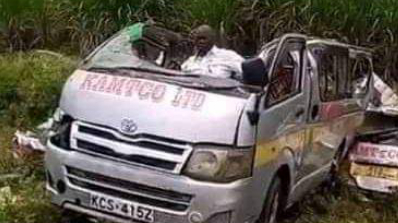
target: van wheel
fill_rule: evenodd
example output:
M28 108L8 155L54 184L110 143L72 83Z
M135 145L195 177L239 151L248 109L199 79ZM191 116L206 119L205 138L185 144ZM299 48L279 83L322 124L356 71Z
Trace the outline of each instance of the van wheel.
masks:
M94 223L98 222L96 220L84 215L77 213L73 211L67 210L65 210L62 212L61 223Z
M280 177L276 176L271 185L267 194L267 196L264 204L263 209L257 222L258 223L276 223L279 217L281 212L283 209L283 195L281 182Z

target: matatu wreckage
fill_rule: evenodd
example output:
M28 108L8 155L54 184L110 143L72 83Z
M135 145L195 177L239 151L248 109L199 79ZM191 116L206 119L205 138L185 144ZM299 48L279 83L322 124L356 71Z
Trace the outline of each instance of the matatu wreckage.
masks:
M398 188L398 101L398 97L389 86L382 81L378 76L374 75L374 92L372 100L368 107L365 117L365 121L357 131L357 135L354 143L348 154L349 172L349 179L348 183L370 192L392 193L396 193Z
M218 78L181 72L178 68L190 52L190 45L179 35L161 28L135 25L122 30L92 52L68 80L64 87L58 111L46 145L45 162L48 189L53 203L65 209L93 217L117 222L176 223L275 223L281 212L327 179L354 140L357 129L363 123L365 111L371 99L373 82L373 70L371 53L366 49L329 40L315 38L297 34L287 34L263 46L258 55L242 63L242 79ZM154 29L158 35L152 36L145 34L146 29Z

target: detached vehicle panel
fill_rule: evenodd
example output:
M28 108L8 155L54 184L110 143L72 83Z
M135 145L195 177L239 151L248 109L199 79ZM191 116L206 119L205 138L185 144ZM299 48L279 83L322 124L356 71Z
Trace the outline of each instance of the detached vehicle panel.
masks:
M393 193L397 192L398 186L398 121L397 116L398 106L398 97L389 86L385 83L374 73L375 85L375 92L373 95L372 102L368 108L365 116L365 120L358 132L355 143L349 154L350 178L350 183L362 189L370 191L386 193Z
M62 115L57 132L47 143L46 164L48 180L47 187L51 193L53 204L85 214L118 222L155 222L226 223L275 222L280 211L300 198L311 189L319 185L328 175L338 155L363 120L363 112L369 98L372 68L370 54L360 48L326 40L321 40L293 34L286 35L264 46L258 57L247 61L243 65L243 80L213 78L200 75L185 74L177 70L165 69L167 62L158 62L160 54L165 61L171 61L168 50L173 48L172 44L158 50L156 62L147 62L132 49L126 32L122 31L94 52L72 76L65 85L60 105ZM358 65L361 61L368 66L368 70L358 70Z
M380 192L389 193L397 192L398 186L398 128L393 129L388 129L365 133L357 137L357 141L349 156L350 164L350 175L354 178L354 182L358 187L362 189Z

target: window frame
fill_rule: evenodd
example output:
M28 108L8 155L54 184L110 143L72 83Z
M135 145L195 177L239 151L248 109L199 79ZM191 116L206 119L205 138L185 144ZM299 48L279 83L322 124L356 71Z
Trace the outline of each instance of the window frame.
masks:
M368 66L369 71L366 73L367 77L366 84L365 83L366 90L363 92L361 92L361 95L365 95L369 92L370 88L370 85L371 77L373 74L373 66L371 57L365 54L358 53L351 56L350 55L349 62L355 61L353 63L358 65L361 61L361 60L367 62L369 67ZM349 69L350 75L350 85L351 89L350 94L350 98L355 98L354 90L354 86L353 85L355 79L354 78L355 74L354 70L356 67L355 65L351 66L350 62L349 65L350 71Z
M295 89L294 91L287 94L283 97L277 100L270 102L271 92L271 86L273 85L274 77L275 73L268 74L271 76L270 79L266 94L265 101L265 107L269 108L273 106L281 103L301 93L302 93L303 70L303 66L304 58L306 55L306 44L301 45L303 46L298 45L289 47L289 46L284 49L282 54L283 56L277 59L275 67L277 68L285 56L292 53L297 52L298 56L298 62L294 56L295 55L289 55L292 57L292 61L295 63L294 66L297 66L297 69L294 69L294 73L293 76L298 79L294 80L293 79L293 84L296 84ZM296 44L293 42L289 42L286 44Z
M349 49L341 46L338 46L322 44L323 45L317 45L312 47L311 52L316 60L318 67L318 81L319 97L321 101L326 103L336 101L343 100L347 98L347 94L346 90L348 81L349 73ZM331 63L333 76L334 77L332 94L328 91L330 86L329 81L328 71L325 75L324 68L325 62ZM333 61L327 61L326 57L333 58ZM327 63L327 69L330 69L330 65Z

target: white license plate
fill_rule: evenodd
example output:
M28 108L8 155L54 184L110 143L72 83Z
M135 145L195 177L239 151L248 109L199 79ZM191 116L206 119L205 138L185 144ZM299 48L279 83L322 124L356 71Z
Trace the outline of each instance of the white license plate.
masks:
M154 222L154 210L150 208L142 206L138 204L128 201L106 195L95 193L90 193L90 207L94 209L103 211L130 218L137 220L151 223Z

